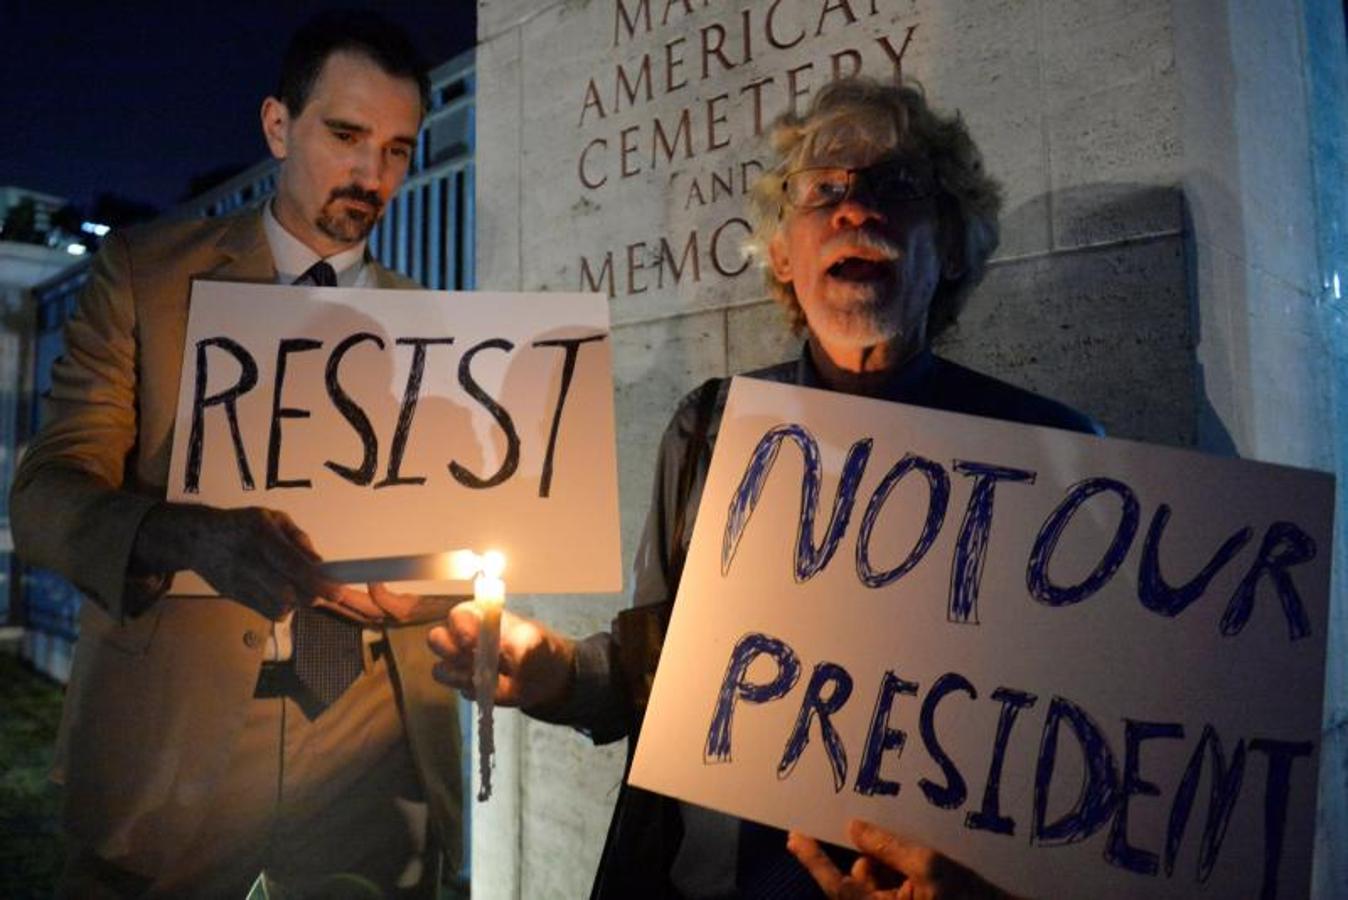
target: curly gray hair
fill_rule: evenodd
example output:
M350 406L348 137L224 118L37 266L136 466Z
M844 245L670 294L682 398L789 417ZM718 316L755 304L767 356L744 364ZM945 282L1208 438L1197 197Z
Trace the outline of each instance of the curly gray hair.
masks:
M785 213L784 175L825 155L831 147L873 145L883 153L900 151L920 155L931 162L938 187L938 206L943 237L961 252L958 275L940 281L930 308L927 333L932 338L953 323L969 293L983 278L987 260L999 242L998 214L1002 203L1000 185L984 171L981 155L958 113L947 115L930 108L921 87L913 83L885 83L864 76L835 80L816 93L805 116L785 113L773 122L769 138L779 161L756 181L750 192L750 214L753 230L745 249L759 260L769 292L785 307L795 331L804 331L805 318L792 284L779 281L768 264L768 250Z

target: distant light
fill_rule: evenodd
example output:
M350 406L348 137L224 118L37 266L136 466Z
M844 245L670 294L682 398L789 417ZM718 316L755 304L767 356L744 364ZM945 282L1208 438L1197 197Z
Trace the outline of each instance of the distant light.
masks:
M100 237L106 236L110 230L110 226L85 220L81 225L81 230L87 233Z
M1339 272L1335 272L1333 276L1333 287L1335 299L1342 299L1342 297Z
M88 248L84 245L79 243L71 243L66 246L66 251L73 256L81 256L87 253Z

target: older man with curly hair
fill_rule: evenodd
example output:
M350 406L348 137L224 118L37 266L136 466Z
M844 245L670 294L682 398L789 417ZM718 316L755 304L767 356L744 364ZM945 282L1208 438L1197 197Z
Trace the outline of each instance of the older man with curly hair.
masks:
M806 114L780 116L770 134L778 162L752 189L750 248L763 268L767 286L805 342L799 358L748 375L759 378L1012 421L1082 431L1099 431L1089 418L1067 407L933 355L929 341L954 320L997 244L1000 193L960 117L932 110L918 87L857 78L835 81L816 94ZM633 608L618 617L612 630L573 642L532 621L511 618L503 625L499 703L518 705L535 718L576 727L598 743L636 736L689 543L730 381L712 378L687 396L676 411L661 441L652 503L635 563ZM863 856L826 853L813 841L624 786L593 891L596 897L1001 897L1005 894L950 858L864 823L854 823L852 834ZM477 621L462 607L430 635L441 682L468 691Z

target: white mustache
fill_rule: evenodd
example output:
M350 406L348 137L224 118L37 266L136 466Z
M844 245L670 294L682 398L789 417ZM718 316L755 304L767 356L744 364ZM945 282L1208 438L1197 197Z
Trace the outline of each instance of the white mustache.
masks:
M901 257L902 249L897 243L883 236L867 230L852 230L837 234L826 241L820 252L823 256L828 257L836 251L863 248L883 254L885 261L894 261Z

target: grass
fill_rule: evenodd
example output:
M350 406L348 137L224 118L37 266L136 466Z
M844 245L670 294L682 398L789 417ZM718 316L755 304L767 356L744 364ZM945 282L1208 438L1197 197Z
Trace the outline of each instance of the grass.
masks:
M58 821L59 791L48 779L63 696L62 687L36 672L11 653L0 653L0 897L20 899L50 897L60 870L63 852Z
M61 868L64 850L59 825L59 788L48 780L63 699L62 687L29 667L12 653L0 651L0 899L19 900L51 897ZM442 900L457 900L468 896L467 884L445 884L440 891Z

